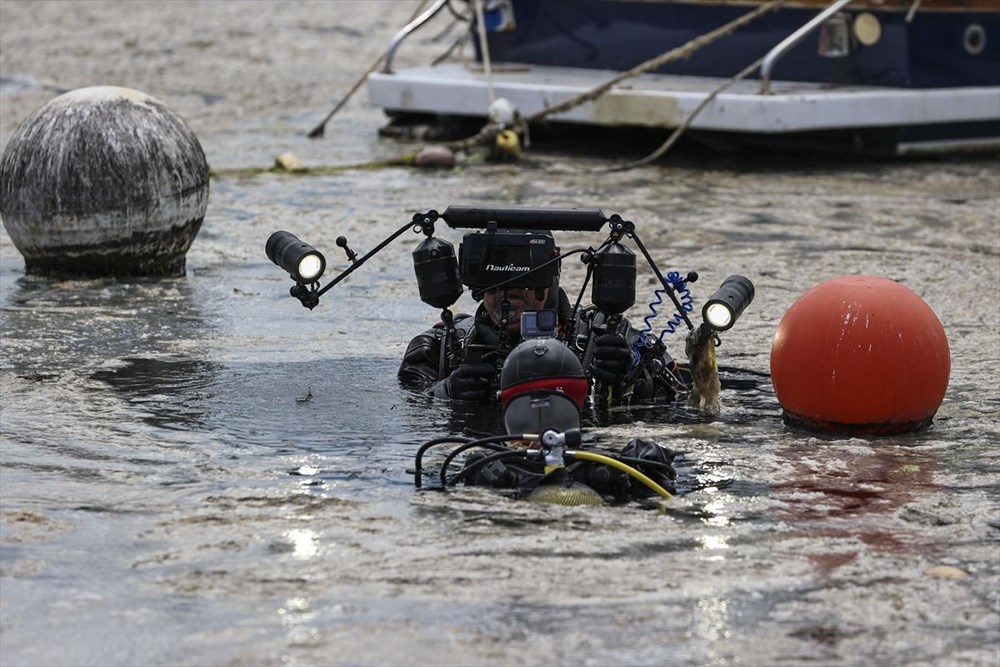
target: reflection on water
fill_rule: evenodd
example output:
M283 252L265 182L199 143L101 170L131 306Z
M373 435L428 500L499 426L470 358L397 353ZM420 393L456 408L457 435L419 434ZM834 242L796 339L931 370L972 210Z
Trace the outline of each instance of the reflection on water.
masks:
M183 430L205 430L206 402L211 399L216 376L222 368L217 364L200 361L179 361L167 362L155 359L143 359L125 358L123 366L115 369L98 371L91 376L96 380L106 382L128 394L128 400L133 406L149 408L140 418L150 426Z
M97 359L112 360L131 355L164 354L182 345L186 352L196 354L201 340L210 335L212 327L193 297L190 283L183 279L122 281L114 279L73 281L28 277L13 279L8 274L3 277L5 303L0 319L4 342L2 353L6 368L23 375L55 373L78 367L81 362Z
M318 542L319 536L315 531L304 529L295 529L287 531L284 535L286 541L282 542L271 543L271 550L276 553L286 552L295 559L304 560L314 557L320 553Z

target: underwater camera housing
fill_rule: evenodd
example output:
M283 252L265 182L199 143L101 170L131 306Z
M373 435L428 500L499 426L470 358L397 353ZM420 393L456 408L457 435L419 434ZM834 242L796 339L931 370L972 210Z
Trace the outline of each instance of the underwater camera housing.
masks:
M464 236L459 249L459 264L462 283L475 290L487 289L502 283L506 286L542 289L550 288L559 273L559 262L554 262L546 266L541 266L558 256L558 249L551 234L539 231L489 230L483 232L469 233Z

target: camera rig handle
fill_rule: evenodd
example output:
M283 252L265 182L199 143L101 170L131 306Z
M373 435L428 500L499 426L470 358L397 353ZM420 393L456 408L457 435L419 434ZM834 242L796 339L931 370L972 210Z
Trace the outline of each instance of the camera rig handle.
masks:
M530 231L599 231L603 226L609 220L600 209L590 208L545 208L523 207L490 207L455 205L450 205L439 216L450 228L461 228L484 229L493 222L497 227ZM431 211L437 216L437 211Z

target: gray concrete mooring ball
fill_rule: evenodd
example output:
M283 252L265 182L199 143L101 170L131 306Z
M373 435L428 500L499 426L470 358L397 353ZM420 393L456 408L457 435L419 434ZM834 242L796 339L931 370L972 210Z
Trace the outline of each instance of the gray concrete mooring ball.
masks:
M184 276L186 255L203 222L209 199L209 170L201 144L186 123L158 99L136 90L107 86L76 89L53 99L31 114L15 131L0 160L0 215L11 240L24 257L26 274L67 276Z

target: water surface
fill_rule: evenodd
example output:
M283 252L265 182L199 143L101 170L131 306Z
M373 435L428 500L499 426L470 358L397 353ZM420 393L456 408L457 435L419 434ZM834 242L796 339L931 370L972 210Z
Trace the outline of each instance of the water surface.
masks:
M1000 527L997 444L1000 429L1000 170L996 156L892 163L686 152L652 167L608 174L622 157L549 148L516 165L465 164L450 171L360 170L310 178L271 174L214 179L206 223L190 251L186 277L159 281L64 281L27 277L8 236L0 232L0 645L5 665L571 664L578 665L996 665L1000 660ZM327 252L333 271L348 265L333 241L341 234L362 254L421 211L472 202L545 206L593 206L631 219L664 272L697 270L696 304L733 272L752 278L758 297L721 346L723 413L712 421L679 410L635 410L589 431L603 445L646 436L679 450L680 496L660 507L565 508L530 505L476 489L415 492L409 471L420 442L490 421L405 392L394 381L405 343L439 316L418 300L410 253L421 237L407 233L308 311L287 295L289 281L263 254L264 241L275 228L291 230ZM413 11L404 3L253 3L133 3L6 3L0 5L0 142L56 89L113 81L157 95L191 122L215 168L260 167L288 149L314 164L351 164L395 155L415 146L377 139L380 113L355 104L316 142L303 137ZM949 390L930 430L891 438L847 438L786 427L768 378L771 340L784 312L807 288L844 273L883 275L900 281L926 300L944 324L953 356ZM641 272L633 321L648 315L653 275ZM562 234L563 250L600 243L600 236ZM564 287L579 286L584 267L572 261L563 270ZM457 244L461 235L442 226L439 234ZM965 577L935 576L943 564ZM476 307L466 293L457 308Z

